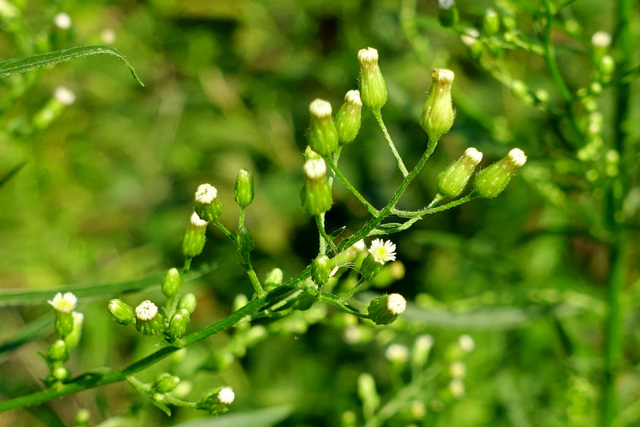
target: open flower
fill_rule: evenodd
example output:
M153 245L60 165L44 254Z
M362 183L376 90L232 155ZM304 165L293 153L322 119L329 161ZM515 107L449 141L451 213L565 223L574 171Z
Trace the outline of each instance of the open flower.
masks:
M76 306L78 301L76 296L71 292L66 292L63 296L63 294L59 292L55 296L52 301L47 301L56 311L64 313L72 313Z
M396 257L395 251L397 246L388 240L384 242L381 238L373 240L369 249L369 253L371 254L375 261L383 265L390 261L395 261Z

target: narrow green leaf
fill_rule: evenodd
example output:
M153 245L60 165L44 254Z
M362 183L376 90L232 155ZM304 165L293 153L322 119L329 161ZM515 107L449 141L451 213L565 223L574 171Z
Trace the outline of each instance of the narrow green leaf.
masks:
M114 56L120 59L129 69L134 78L140 85L144 87L144 83L140 80L131 64L125 56L116 49L108 46L101 45L87 46L76 47L64 50L56 51L20 59L11 59L0 62L0 79L15 74L24 73L28 71L69 61L74 59L101 54L105 54Z
M343 226L329 234L329 237L333 240L339 236L346 228L346 226Z
M33 340L41 338L50 332L53 321L53 315L47 314L32 322L27 325L19 331L12 337L0 344L0 354L14 350L24 344Z
M0 187L1 187L5 184L15 175L23 168L26 163L27 162L21 162L12 168L5 176L0 179Z
M237 413L235 413L188 422L182 423L174 427L268 427L273 426L287 419L293 411L292 406L279 406L275 407Z
M63 286L59 288L46 290L32 290L4 291L0 292L0 307L5 306L16 306L34 304L44 304L54 296L57 292L73 292L78 298L118 296L127 293L140 291L155 286L160 286L164 277L165 272L145 278L131 281L115 283L99 284L76 286ZM217 268L217 264L206 264L185 277L185 281L191 281L199 278L213 271Z

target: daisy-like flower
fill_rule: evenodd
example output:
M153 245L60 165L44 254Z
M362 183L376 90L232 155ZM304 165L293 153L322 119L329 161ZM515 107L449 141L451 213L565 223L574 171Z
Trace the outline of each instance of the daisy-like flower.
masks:
M385 241L380 239L373 240L369 249L369 253L371 254L375 261L383 265L388 262L396 260L396 245L389 240Z
M55 295L52 301L47 302L57 311L63 313L72 313L76 307L77 303L77 298L74 294L70 292L66 292L64 295L60 292Z
M217 395L217 398L220 403L224 405L229 405L234 401L235 397L235 393L234 393L232 388L230 387L225 387L220 390Z
M158 312L158 308L154 303L149 300L145 300L136 307L135 312L137 319L145 322L154 319Z
M195 202L203 204L211 204L216 198L218 193L216 188L209 184L205 183L200 185L197 189L195 196Z

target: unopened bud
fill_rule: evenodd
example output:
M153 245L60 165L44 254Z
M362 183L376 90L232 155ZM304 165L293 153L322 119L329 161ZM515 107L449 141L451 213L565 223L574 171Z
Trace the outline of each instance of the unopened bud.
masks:
M245 169L241 169L238 174L235 185L235 190L234 194L236 203L241 207L245 208L249 206L253 200L254 196L254 185L253 174L249 170Z
M454 2L454 0L438 0L438 19L440 23L444 27L452 27L458 22L459 14Z
M511 150L506 157L484 169L477 173L474 182L475 190L481 197L488 198L493 198L500 194L506 187L514 173L525 164L527 158L523 151L517 148Z
M443 196L456 197L463 191L475 168L483 158L482 153L472 147L467 149L459 159L443 171L440 175L437 182L438 186L439 194Z
M395 293L387 295L384 295L376 298L371 301L368 306L368 314L370 319L375 323L379 325L386 325L391 323L396 320L397 317L405 311L406 307L406 301L402 295Z
M119 299L112 299L109 303L108 310L111 314L116 322L122 325L127 325L133 322L135 318L134 312L132 308L121 300Z
M326 164L324 159L307 160L303 167L305 178L304 185L301 194L303 208L311 215L319 215L327 211L331 208L332 201L331 188L326 175Z
M146 336L151 336L163 332L163 320L162 315L158 313L158 308L153 302L146 300L137 306L135 310L136 318L136 329L142 334Z
M178 306L180 309L184 309L188 311L189 313L190 314L194 312L197 304L197 300L195 295L192 293L186 293L181 299Z
M313 281L320 287L324 285L328 281L331 270L332 269L329 257L324 254L319 254L314 260L311 267Z
M275 268L269 272L264 282L264 287L265 291L268 291L274 289L282 284L283 280L283 271L279 268Z
M235 394L231 387L224 387L224 388L212 390L205 392L197 404L197 408L207 410L210 414L215 415L225 412L230 404L235 400Z
M360 94L358 90L350 90L345 97L345 101L338 112L335 119L335 124L338 132L338 136L340 144L343 144L351 142L355 139L360 129L361 123L362 102L360 98Z
M488 8L485 13L483 22L483 26L485 34L489 36L495 35L499 31L500 27L500 19L497 13L492 9Z
M180 383L180 379L176 376L172 375L168 373L162 373L157 377L152 386L152 389L157 392L162 394L170 392L174 390Z
M322 156L328 156L334 153L338 147L338 134L332 116L332 108L330 103L324 100L316 99L310 103L309 109L311 117L310 127L308 137L310 148Z
M61 340L55 340L51 345L47 353L47 358L51 363L58 362L65 362L68 360L69 356L66 345L65 341Z
M221 213L222 209L222 205L218 197L218 193L217 189L209 184L201 184L198 188L195 194L195 212L199 217L206 221L213 221L217 219Z
M81 335L84 316L82 313L74 312L72 313L73 321L73 327L71 331L64 339L68 349L71 349L77 347L80 341Z
M362 102L369 109L375 111L379 110L387 101L387 91L385 82L378 64L378 51L370 47L366 49L361 49L358 53L358 58L360 65L360 94Z
M177 313L172 316L169 326L168 332L170 337L174 341L183 337L186 331L189 321L189 317L184 317L182 313ZM184 309L182 310L186 312L184 314L189 313Z
M193 258L199 255L202 251L204 247L206 238L205 234L206 234L207 221L203 220L194 212L190 219L189 224L182 241L182 249L183 253L186 258Z
M170 268L165 276L163 284L162 289L163 294L168 298L175 296L180 294L182 286L182 282L179 271L175 268Z
M243 226L239 228L236 237L236 245L237 249L240 253L244 255L248 255L252 251L254 247L254 240L252 234L248 228Z
M432 74L433 81L432 86L422 112L422 125L429 137L429 141L432 143L436 141L445 133L449 131L452 126L455 115L452 104L451 93L451 86L454 79L454 75L453 71L445 69L435 69Z

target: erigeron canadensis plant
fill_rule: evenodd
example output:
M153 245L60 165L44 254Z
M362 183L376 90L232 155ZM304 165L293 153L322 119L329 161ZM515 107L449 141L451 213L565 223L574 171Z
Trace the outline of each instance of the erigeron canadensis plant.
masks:
M394 243L385 237L405 230L428 215L455 207L479 197L494 198L502 192L511 178L527 161L523 150L513 148L504 158L475 173L472 189L463 194L483 156L476 148L468 148L457 161L443 171L438 180L438 192L428 206L415 210L403 210L398 207L403 194L420 173L436 149L441 138L451 130L455 116L451 93L455 73L447 68L432 71L432 87L427 97L420 120L426 134L422 142L425 153L408 169L382 119L382 109L387 102L387 91L376 49L369 47L358 52L360 90L350 90L334 119L332 104L319 98L309 104L310 121L307 144L302 165L301 205L315 222L318 232L317 255L306 268L285 281L283 272L276 268L262 281L252 266L253 235L244 222L254 197L254 178L250 171L241 169L236 180L234 199L239 208L237 227L229 227L221 222L222 205L217 188L205 182L194 191L194 211L189 216L181 246L184 264L169 269L157 285L166 299L164 303L148 299L127 304L125 295L105 302L105 306L119 327L135 328L142 338L160 341L161 349L120 369L74 375L63 365L79 339L82 318L73 314L79 299L70 292L56 295L51 303L55 310L56 330L60 337L43 357L49 366L50 374L45 380L47 390L1 402L0 411L39 404L63 396L125 380L150 402L169 415L173 406L204 410L212 414L224 413L233 402L235 394L229 385L208 390L196 400L177 392L182 380L171 372L164 372L148 383L137 378L136 374L206 338L235 326L234 343L221 350L215 362L221 369L230 362L228 356L241 357L247 348L268 336L269 332L265 326L251 322L258 319L271 319L274 325L301 312L307 312L295 327L304 331L307 325L318 321L325 313L312 310L319 303L330 306L364 322L380 325L393 324L405 311L408 303L403 296L395 292L368 298L366 305L359 297L389 263L402 258ZM218 229L236 247L238 260L255 292L250 298L238 294L232 314L199 330L190 330L191 317L197 309L197 297L184 289L193 261L202 254L208 239L207 231L210 226ZM376 207L361 194L338 167L343 149L357 145L363 106L373 115L396 161L402 181L386 205ZM332 187L339 184L345 186L366 209L371 218L358 230L343 236L344 229L326 230L325 219L333 206ZM373 419L377 406L371 396L376 386L372 376L363 375L359 381L360 394L365 404L365 417ZM415 370L423 368L431 345L427 337L420 337L413 349ZM387 356L394 365L401 366L407 362L409 353L405 346L389 347ZM464 392L459 366L449 386L451 397L461 398ZM342 277L347 270L354 270L359 278L348 286ZM424 378L419 374L415 384L422 384Z

